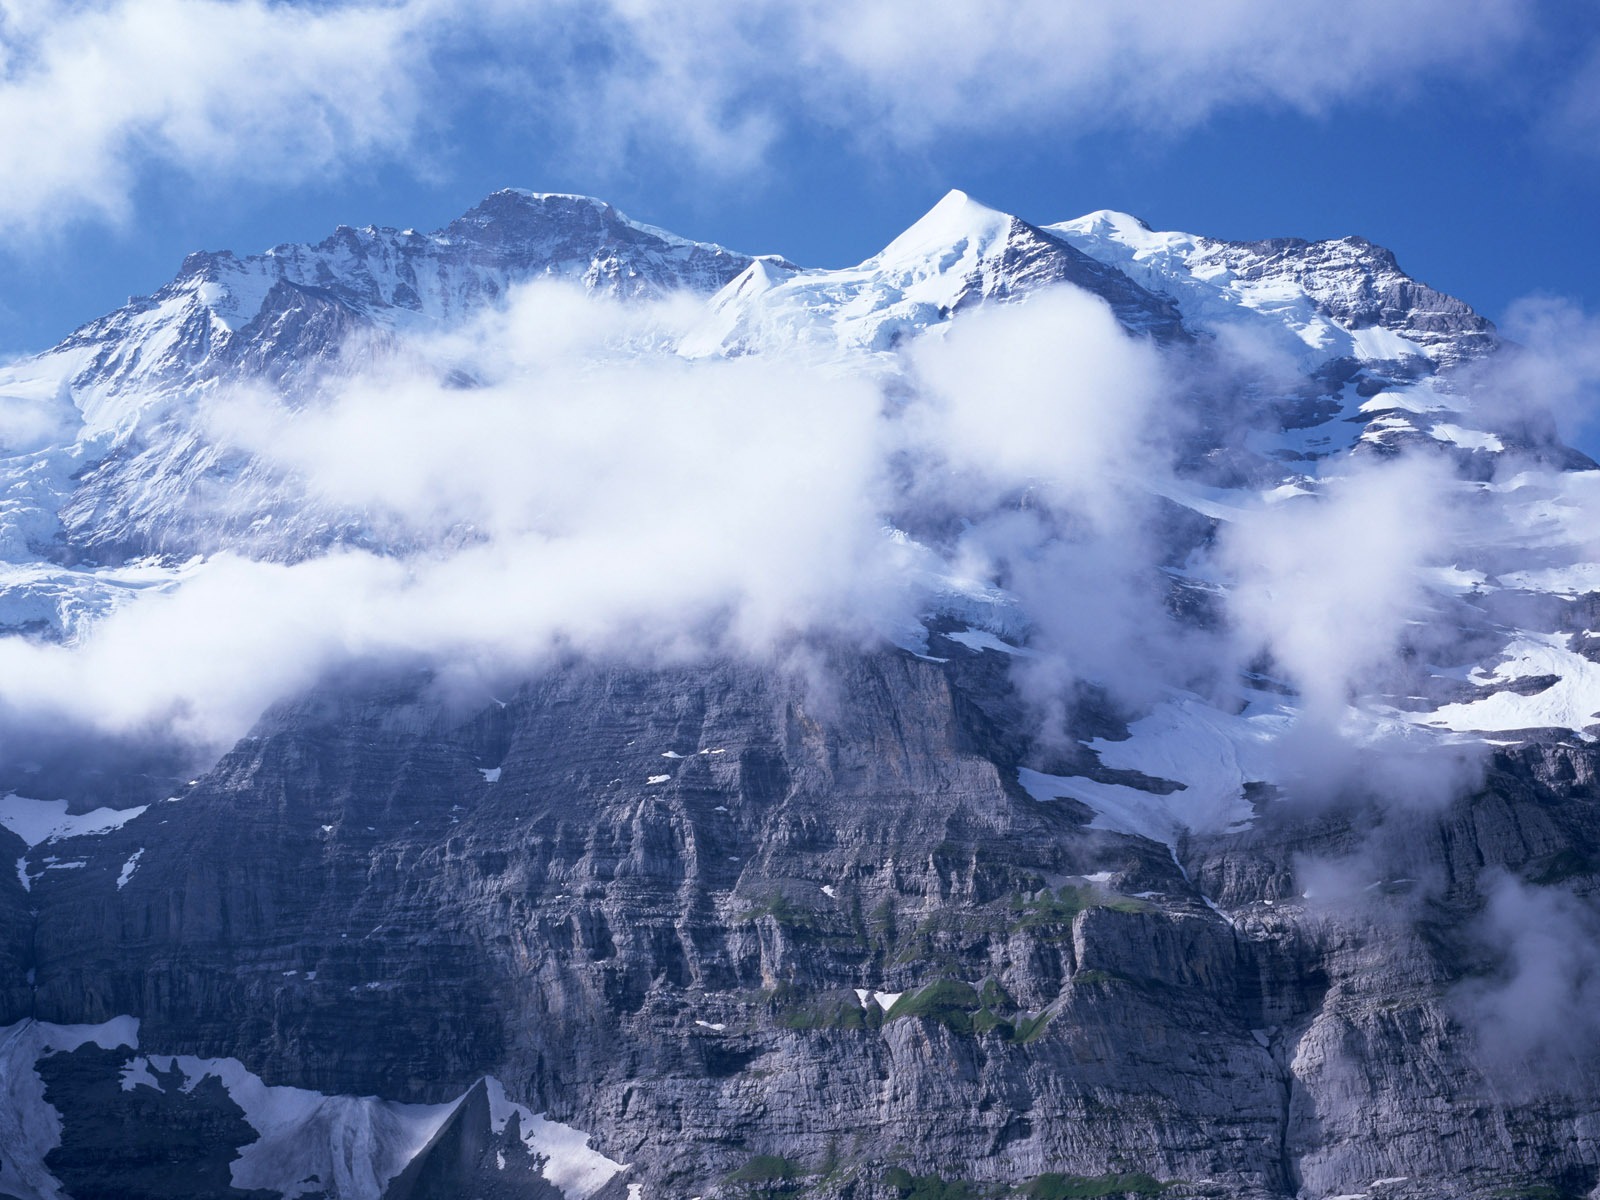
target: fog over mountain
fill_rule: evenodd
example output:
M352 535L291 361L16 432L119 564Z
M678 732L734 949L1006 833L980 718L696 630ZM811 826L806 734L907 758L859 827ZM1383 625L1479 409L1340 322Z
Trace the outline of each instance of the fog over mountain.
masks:
M17 867L0 885L0 1196L688 1198L780 1193L885 1200L1019 1196L1465 1197L1600 1195L1596 735L1600 730L1600 467L1561 440L1600 379L1600 330L1551 300L1526 303L1502 331L1365 240L1224 242L1106 211L1038 226L954 192L865 263L828 271L678 238L585 197L502 190L437 232L341 228L320 244L191 255L171 282L0 371L0 845Z

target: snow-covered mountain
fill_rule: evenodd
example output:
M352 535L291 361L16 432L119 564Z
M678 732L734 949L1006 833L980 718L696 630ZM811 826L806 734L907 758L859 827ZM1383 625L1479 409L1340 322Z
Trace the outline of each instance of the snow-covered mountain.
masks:
M243 259L230 252L191 254L170 283L79 329L27 367L33 377L55 376L66 384L87 431L121 431L153 400L228 379L267 380L283 386L311 378L347 349L346 342L358 333L371 337L458 321L502 300L509 287L543 277L576 282L589 292L629 300L684 290L706 292L718 289L756 260L715 245L693 242L630 220L607 203L585 197L505 189L436 232L342 227L318 245L282 245Z
M173 281L0 373L10 431L3 464L1 615L14 635L76 638L124 601L204 571L204 556L223 551L292 562L344 544L397 555L426 549L419 533L368 509L345 509L308 495L292 476L213 436L199 417L208 399L233 386L264 387L293 402L399 352L410 335L450 330L497 307L517 285L548 277L621 302L699 295L704 309L665 350L691 360L809 351L887 382L905 376L904 349L983 304L1012 303L1058 288L1081 289L1103 302L1126 332L1204 370L1243 341L1266 383L1212 383L1188 400L1196 414L1169 499L1212 524L1269 497L1317 491L1318 463L1421 446L1451 458L1467 503L1495 503L1502 531L1451 576L1474 591L1564 589L1586 554L1580 506L1566 499L1590 480L1587 460L1519 418L1474 408L1475 371L1499 349L1494 327L1464 304L1404 276L1391 253L1359 239L1234 243L1151 229L1130 215L1105 212L1038 227L952 192L877 255L846 269L802 269L776 256L758 258L674 237L589 198L503 190L436 233L343 228L317 246L282 245L259 255L192 254ZM1526 484L1495 478L1501 460L1563 468ZM1017 632L1009 598L986 621L994 629ZM1538 513L1538 547L1529 545L1522 509ZM974 617L969 600L950 594L951 613Z
M689 353L738 353L821 340L851 349L883 351L983 301L1008 299L1060 284L1081 288L1105 301L1127 329L1169 340L1184 336L1175 304L1166 296L1146 289L1126 274L1087 255L1058 236L976 202L962 192L953 191L879 253L852 269L803 271L767 261L755 262L711 301L712 317L684 349Z
M338 540L369 541L371 532L360 515L295 512L301 497L247 458L211 442L197 425L203 400L229 384L264 385L292 396L390 349L401 334L445 329L500 302L512 287L541 279L567 281L604 298L643 299L685 292L711 293L758 260L631 221L606 203L586 197L504 190L435 233L343 227L317 245L281 245L243 259L229 252L191 254L170 283L75 331L54 349L0 369L0 397L8 411L0 436L6 502L0 506L0 560L29 567L6 582L0 607L11 627L66 630L121 587L116 570L93 574L50 572L39 588L16 585L42 562L116 564L151 558L180 559L233 546L285 558L311 552ZM197 493L220 488L254 499L223 514L197 511ZM263 534L262 516L280 517L280 526ZM780 271L789 264L771 257L760 261Z
M151 594L202 597L180 619L262 622L305 641L387 649L314 659L322 674L218 654L164 710L60 734L27 712L0 742L0 842L14 843L0 1022L0 1187L29 1198L119 1193L118 1154L183 1142L193 1195L614 1199L794 1192L876 1198L1153 1194L1256 1197L1577 1195L1600 1186L1598 1047L1580 1030L1576 1075L1501 1020L1525 976L1563 993L1552 1028L1590 999L1587 955L1526 971L1506 933L1544 922L1577 943L1592 928L1600 710L1600 469L1496 387L1518 351L1467 305L1404 275L1391 253L1362 240L1233 242L1154 229L1114 211L1038 226L954 192L864 263L823 270L673 237L590 198L502 191L436 233L342 228L321 244L190 256L172 282L0 371L0 648L72 714L70 655L129 670ZM491 396L488 464L516 533L404 500L454 490L379 436L391 419L451 440L450 396ZM666 318L549 371L471 361L566 305L576 325L659 306ZM348 462L232 438L218 410L271 411L283 437L360 389L371 438ZM272 705L248 735L181 778L140 740L204 725L195 696L239 693ZM786 469L799 480L719 557L694 558L703 511L673 504L707 475L733 510ZM555 425L605 430L602 454L559 463L581 439L517 446L516 404L599 379ZM767 657L703 632L765 611L744 592L800 598ZM665 633L647 599L678 597L733 557L732 582ZM447 593L444 651L425 655L398 595ZM586 584L506 567L599 527L604 547L548 559ZM1043 445L1003 436L1013 388L1036 392ZM292 565L321 564L324 607L287 611ZM577 614L539 644L518 619L555 594ZM597 579L624 593L620 635L583 640L605 605ZM710 421L679 429L669 403L696 402L716 386ZM862 521L834 482L855 469L874 508ZM765 441L741 417L806 404ZM806 609L816 598L890 616L876 623ZM517 305L542 280L567 285L551 309ZM378 480L367 492L308 483L314 471ZM265 580L261 604L226 609L239 579ZM1496 1036L1515 1049L1509 1076L1485 1065ZM378 577L385 604L334 603ZM496 621L515 631L487 655L473 638ZM145 1162L134 1195L171 1182ZM869 446L823 440L827 421ZM784 504L825 514L790 526Z

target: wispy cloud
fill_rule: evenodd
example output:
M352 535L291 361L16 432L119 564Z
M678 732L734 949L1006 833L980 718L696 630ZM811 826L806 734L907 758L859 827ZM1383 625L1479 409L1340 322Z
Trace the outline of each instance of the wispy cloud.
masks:
M402 151L422 119L430 67L421 34L426 11L417 6L300 6L248 0L144 0L86 4L9 0L0 4L0 147L0 229L25 231L81 217L124 217L141 172L151 163L201 179L292 182L347 167L353 161Z
M817 361L798 348L730 359L685 359L663 348L700 310L675 303L630 306L588 298L564 285L536 284L462 329L407 339L402 352L344 380L323 400L295 406L264 392L228 391L210 400L205 438L248 455L283 486L283 504L340 522L354 513L398 552L345 549L289 565L220 554L163 591L142 592L68 646L0 638L0 706L124 736L156 731L213 749L240 735L263 707L351 661L425 663L446 676L528 671L564 652L651 662L709 653L771 658L811 635L872 643L921 634L918 618L947 589L999 575L1038 616L1028 688L1045 713L1073 681L1106 675L1146 689L1168 656L1148 650L1167 626L1155 546L1143 535L1150 497L1138 480L1164 471L1165 448L1149 432L1166 424L1159 351L1124 334L1103 302L1071 288L973 314L913 354L896 401L884 393L886 365L867 355ZM245 505L261 497L202 489L175 506ZM896 520L920 529L921 542L895 534ZM464 365L479 385L451 383Z
M1488 871L1480 882L1486 897L1485 909L1471 931L1490 958L1491 970L1458 984L1451 995L1457 1013L1476 1034L1479 1065L1499 1084L1517 1096L1583 1085L1592 1077L1600 996L1600 952L1596 948L1600 925L1591 904L1562 886L1532 886L1502 871Z
M1059 135L1112 124L1181 129L1227 107L1265 104L1315 112L1365 94L1377 78L1391 95L1434 73L1476 72L1507 52L1532 18L1526 5L1507 0L1356 0L1325 11L1268 0L1230 0L1196 9L1170 0L1150 4L1021 2L996 8L922 5L903 0L724 3L609 0L605 3L407 0L353 4L269 3L257 0L0 0L0 231L32 232L75 219L119 219L145 172L177 171L207 183L296 181L414 154L419 132L467 118L463 95L515 97L515 107L536 112L550 154L619 163L643 146L690 166L738 176L768 166L771 147L785 130L808 124L835 128L859 146L918 146L948 133L997 131L1021 119Z
M813 356L795 345L732 359L681 357L670 349L704 314L693 299L627 306L540 282L455 330L401 336L398 347L331 383L331 393L304 405L245 388L210 395L197 429L206 442L249 457L255 487L162 494L172 511L197 524L361 528L385 552L345 549L288 566L221 555L159 592L147 591L94 624L76 645L0 639L0 704L124 735L155 728L213 747L241 734L262 707L352 660L426 662L441 672L526 671L568 651L647 662L705 653L771 656L812 635L871 643L920 636L920 614L962 611L1030 639L1015 676L1046 732L1060 733L1084 682L1136 711L1178 688L1208 688L1266 652L1301 691L1305 753L1340 759L1347 701L1383 682L1427 615L1429 568L1454 561L1453 478L1424 457L1312 483L1316 493L1238 513L1221 533L1164 499L1186 437L1185 398L1205 369L1229 386L1261 369L1253 348L1236 358L1221 346L1214 368L1124 333L1103 301L1070 287L970 312L892 355ZM1169 610L1174 551L1233 585L1212 623L1184 624ZM996 584L1008 591L997 610L981 597Z

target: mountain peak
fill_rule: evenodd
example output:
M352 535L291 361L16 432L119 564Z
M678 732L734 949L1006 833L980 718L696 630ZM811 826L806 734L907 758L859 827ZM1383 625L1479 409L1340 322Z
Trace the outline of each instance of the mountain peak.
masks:
M984 205L960 189L951 189L923 216L892 241L876 258L879 262L890 263L969 246L981 253L1008 235L1017 222L1016 218Z

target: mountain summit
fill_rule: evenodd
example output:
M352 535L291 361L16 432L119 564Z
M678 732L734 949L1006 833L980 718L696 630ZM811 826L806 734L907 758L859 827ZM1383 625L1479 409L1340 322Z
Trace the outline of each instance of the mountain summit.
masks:
M1364 240L1223 242L1107 211L1038 226L954 192L862 264L822 270L675 237L586 197L504 190L436 232L342 227L319 244L191 255L171 282L0 372L0 852L0 1194L21 1197L640 1200L769 1196L902 1200L1141 1195L1269 1200L1572 1197L1600 1190L1600 955L1598 468L1561 441L1527 385L1552 370Z

